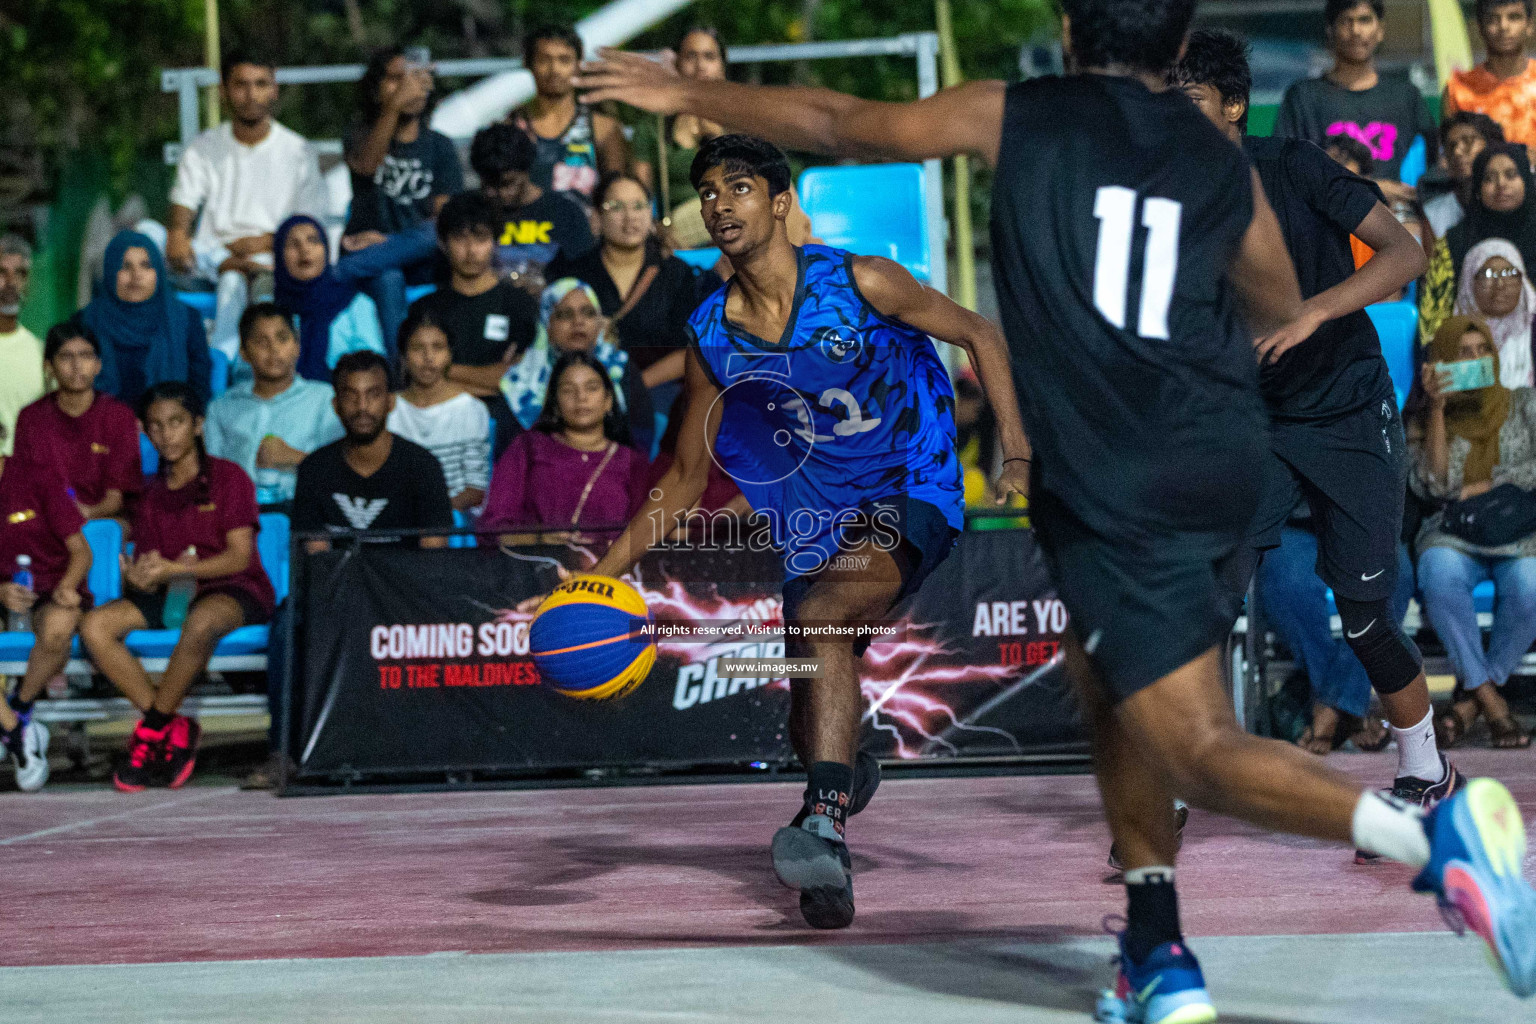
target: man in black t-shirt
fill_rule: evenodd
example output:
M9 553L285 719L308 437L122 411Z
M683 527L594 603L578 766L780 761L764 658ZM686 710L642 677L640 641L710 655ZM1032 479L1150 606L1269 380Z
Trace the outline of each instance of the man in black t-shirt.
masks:
M1378 694L1398 745L1399 767L1392 794L1428 809L1466 783L1436 747L1430 701L1420 653L1388 606L1395 588L1409 458L1392 382L1366 305L1392 295L1423 272L1427 264L1422 248L1386 207L1375 185L1350 173L1309 141L1244 137L1251 77L1243 40L1223 30L1193 32L1184 57L1170 77L1219 128L1249 154L1275 210L1305 298L1300 318L1261 345L1261 386L1273 425L1264 494L1250 534L1255 553L1279 546L1284 523L1304 495L1319 535L1318 575L1333 589L1344 632ZM1359 236L1375 253L1363 267L1355 269L1349 235ZM1252 565L1231 574L1231 586L1246 589Z
M490 126L477 133L470 148L470 164L481 182L482 190L502 207L497 234L496 266L514 281L537 297L546 283L545 267L557 259L568 261L582 257L596 245L585 210L565 194L540 187L531 181L530 171L536 156L536 145L526 132L505 123Z
M1355 844L1421 869L1416 887L1488 910L1488 942L1507 984L1521 994L1536 992L1536 892L1514 873L1489 867L1524 838L1519 808L1498 783L1482 779L1428 814L1368 790L1291 745L1248 735L1236 723L1223 683L1222 648L1231 619L1217 576L1241 549L1262 490L1267 420L1250 342L1284 335L1303 303L1280 228L1244 155L1165 82L1194 15L1194 0L1063 0L1062 36L1070 77L962 84L913 103L876 103L824 90L681 79L642 55L609 52L581 78L586 103L616 99L656 114L690 114L794 148L910 160L974 153L993 166L993 268L1025 421L1035 453L1031 502L1033 525L1072 620L1063 651L1094 736L1096 770L1110 828L1126 867L1128 919L1111 1013L1150 1024L1215 1020L1198 963L1182 938L1174 889L1175 798L1269 828Z
M410 310L427 312L446 332L453 360L446 377L485 402L495 425L494 452L497 456L521 429L501 392L501 378L534 340L538 324L538 302L527 292L499 276L493 263L500 216L492 201L479 192L464 192L447 202L437 220L439 240L451 271L448 283L418 300Z

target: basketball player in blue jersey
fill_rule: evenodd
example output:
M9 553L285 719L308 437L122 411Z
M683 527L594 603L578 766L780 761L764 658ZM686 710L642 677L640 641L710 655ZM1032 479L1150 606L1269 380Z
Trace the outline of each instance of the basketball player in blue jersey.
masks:
M1032 447L1030 514L1073 624L1066 657L1093 733L1096 771L1116 850L1124 864L1128 906L1116 990L1104 1017L1146 1024L1205 1024L1216 1019L1198 962L1181 935L1175 889L1175 798L1269 828L1348 844L1418 868L1413 888L1434 894L1486 942L1504 982L1519 995L1536 994L1536 894L1521 873L1526 841L1520 809L1501 784L1482 778L1427 811L1368 789L1292 745L1248 735L1236 721L1224 686L1221 653L1233 615L1219 581L1258 510L1269 437L1254 348L1303 316L1301 294L1279 225L1248 159L1166 81L1193 20L1195 0L1062 0L1062 40L1070 74L1015 83L975 81L912 103L875 103L825 90L682 80L642 56L608 51L579 80L588 102L614 99L659 114L689 113L796 148L852 157L916 160L971 153L993 166L993 265L1004 326Z
M766 526L784 556L783 615L786 623L847 629L824 639L785 638L788 656L820 661L821 677L791 679L790 739L809 776L802 808L772 839L772 860L781 881L799 891L802 915L813 928L846 928L854 916L850 859L844 837L846 818L866 805L878 781L878 762L856 753L862 706L858 664L870 640L857 627L881 618L917 587L950 552L963 526L961 469L956 452L952 386L929 336L964 348L998 417L1003 463L998 499L1027 490L1029 454L1001 334L990 322L921 284L895 262L816 245L793 246L784 227L793 206L788 162L775 147L759 139L730 134L702 145L691 170L706 226L734 268L734 276L693 313L685 379L687 401L675 462L633 520L591 572L619 577L662 537L656 523L673 523L697 504L714 459L737 483L756 513L748 522Z

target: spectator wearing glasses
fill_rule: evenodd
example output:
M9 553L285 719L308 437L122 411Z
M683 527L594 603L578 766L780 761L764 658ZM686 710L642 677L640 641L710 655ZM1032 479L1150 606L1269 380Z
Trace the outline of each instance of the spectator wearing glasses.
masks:
M26 406L44 393L43 344L18 319L27 294L32 266L32 249L24 240L13 234L0 235L0 426L4 431L4 439L0 446L0 454L10 454L13 448L18 414Z
M605 177L597 191L601 242L594 250L573 261L560 260L549 269L556 278L573 277L588 283L598 297L602 314L610 319L609 331L628 354L645 387L651 391L653 409L667 412L680 389L687 339L687 320L701 300L723 284L714 272L699 272L679 258L663 251L656 235L650 194L635 176L622 174Z
M1510 389L1529 387L1533 384L1532 321L1536 314L1536 291L1527 277L1524 262L1518 249L1505 239L1488 239L1473 247L1464 260L1455 314L1474 318L1487 325L1499 357L1501 386Z
M585 209L568 195L534 184L530 175L537 153L535 142L526 132L507 124L495 124L479 131L470 148L470 161L486 196L499 206L501 223L497 233L496 269L536 298L545 285L545 268L552 260L576 258L590 251L595 243Z
M1435 239L1440 238L1463 220L1474 199L1472 183L1473 167L1476 159L1488 145L1505 142L1502 130L1495 121L1483 114L1462 110L1443 121L1441 127L1441 161L1452 183L1452 190L1424 202L1424 213Z
M233 359L238 347L238 323L256 281L273 273L274 233L280 223L296 212L322 216L329 202L315 151L304 138L272 119L279 95L272 62L249 53L235 51L223 58L221 92L231 112L231 120L200 134L186 149L178 163L165 242L165 261L179 274L217 285L217 304L211 343Z
M33 458L60 470L69 494L85 520L126 516L125 503L140 492L143 480L138 425L134 410L115 398L95 389L102 365L99 343L90 328L72 320L49 329L44 346L44 361L58 388L22 410L17 422L17 438Z
M344 150L353 186L351 214L342 239L343 265L347 278L360 281L377 306L384 340L392 348L406 314L406 285L430 283L436 258L435 238L431 223L449 197L463 190L463 174L456 150L449 138L427 126L433 87L432 68L411 62L402 48L394 47L374 54L358 87L363 120L345 135Z

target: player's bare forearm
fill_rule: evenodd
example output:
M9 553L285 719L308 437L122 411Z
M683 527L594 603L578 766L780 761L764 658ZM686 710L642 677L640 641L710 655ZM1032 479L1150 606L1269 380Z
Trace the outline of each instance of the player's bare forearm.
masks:
M1353 233L1374 250L1374 255L1350 277L1306 302L1327 320L1335 319L1392 297L1428 269L1428 260L1420 243L1402 225L1384 204L1378 202Z
M672 532L680 517L693 509L702 496L707 482L707 474L696 479L694 474L685 474L679 463L675 463L653 487L645 503L626 528L590 571L594 574L619 577L631 570L649 550L664 541Z
M995 163L1002 122L1004 83L995 81L968 83L912 103L872 102L825 89L751 86L723 81L687 80L644 56L605 49L601 60L585 65L577 83L587 104L614 99L654 113L687 113L768 139L785 148L826 153L843 157L940 158L968 152Z
M70 590L78 590L85 581L92 565L92 553L88 543L80 532L67 537L65 542L68 553L68 562L65 570L58 583L59 588Z

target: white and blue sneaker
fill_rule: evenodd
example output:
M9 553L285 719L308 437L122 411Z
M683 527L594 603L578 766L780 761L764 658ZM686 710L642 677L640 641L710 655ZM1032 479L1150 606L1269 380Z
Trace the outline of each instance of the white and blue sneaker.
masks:
M1450 926L1460 934L1469 928L1486 942L1490 959L1507 987L1519 997L1536 995L1536 892L1522 874L1527 842L1521 811L1508 790L1494 779L1479 778L1431 810L1424 823L1432 849L1429 863L1411 884L1416 891L1434 893Z
M1125 951L1123 931L1120 937L1119 972L1114 990L1105 990L1099 998L1094 1019L1102 1024L1213 1024L1218 1018L1206 989L1203 974L1196 958L1183 941L1165 943L1155 948L1142 964L1137 965Z

